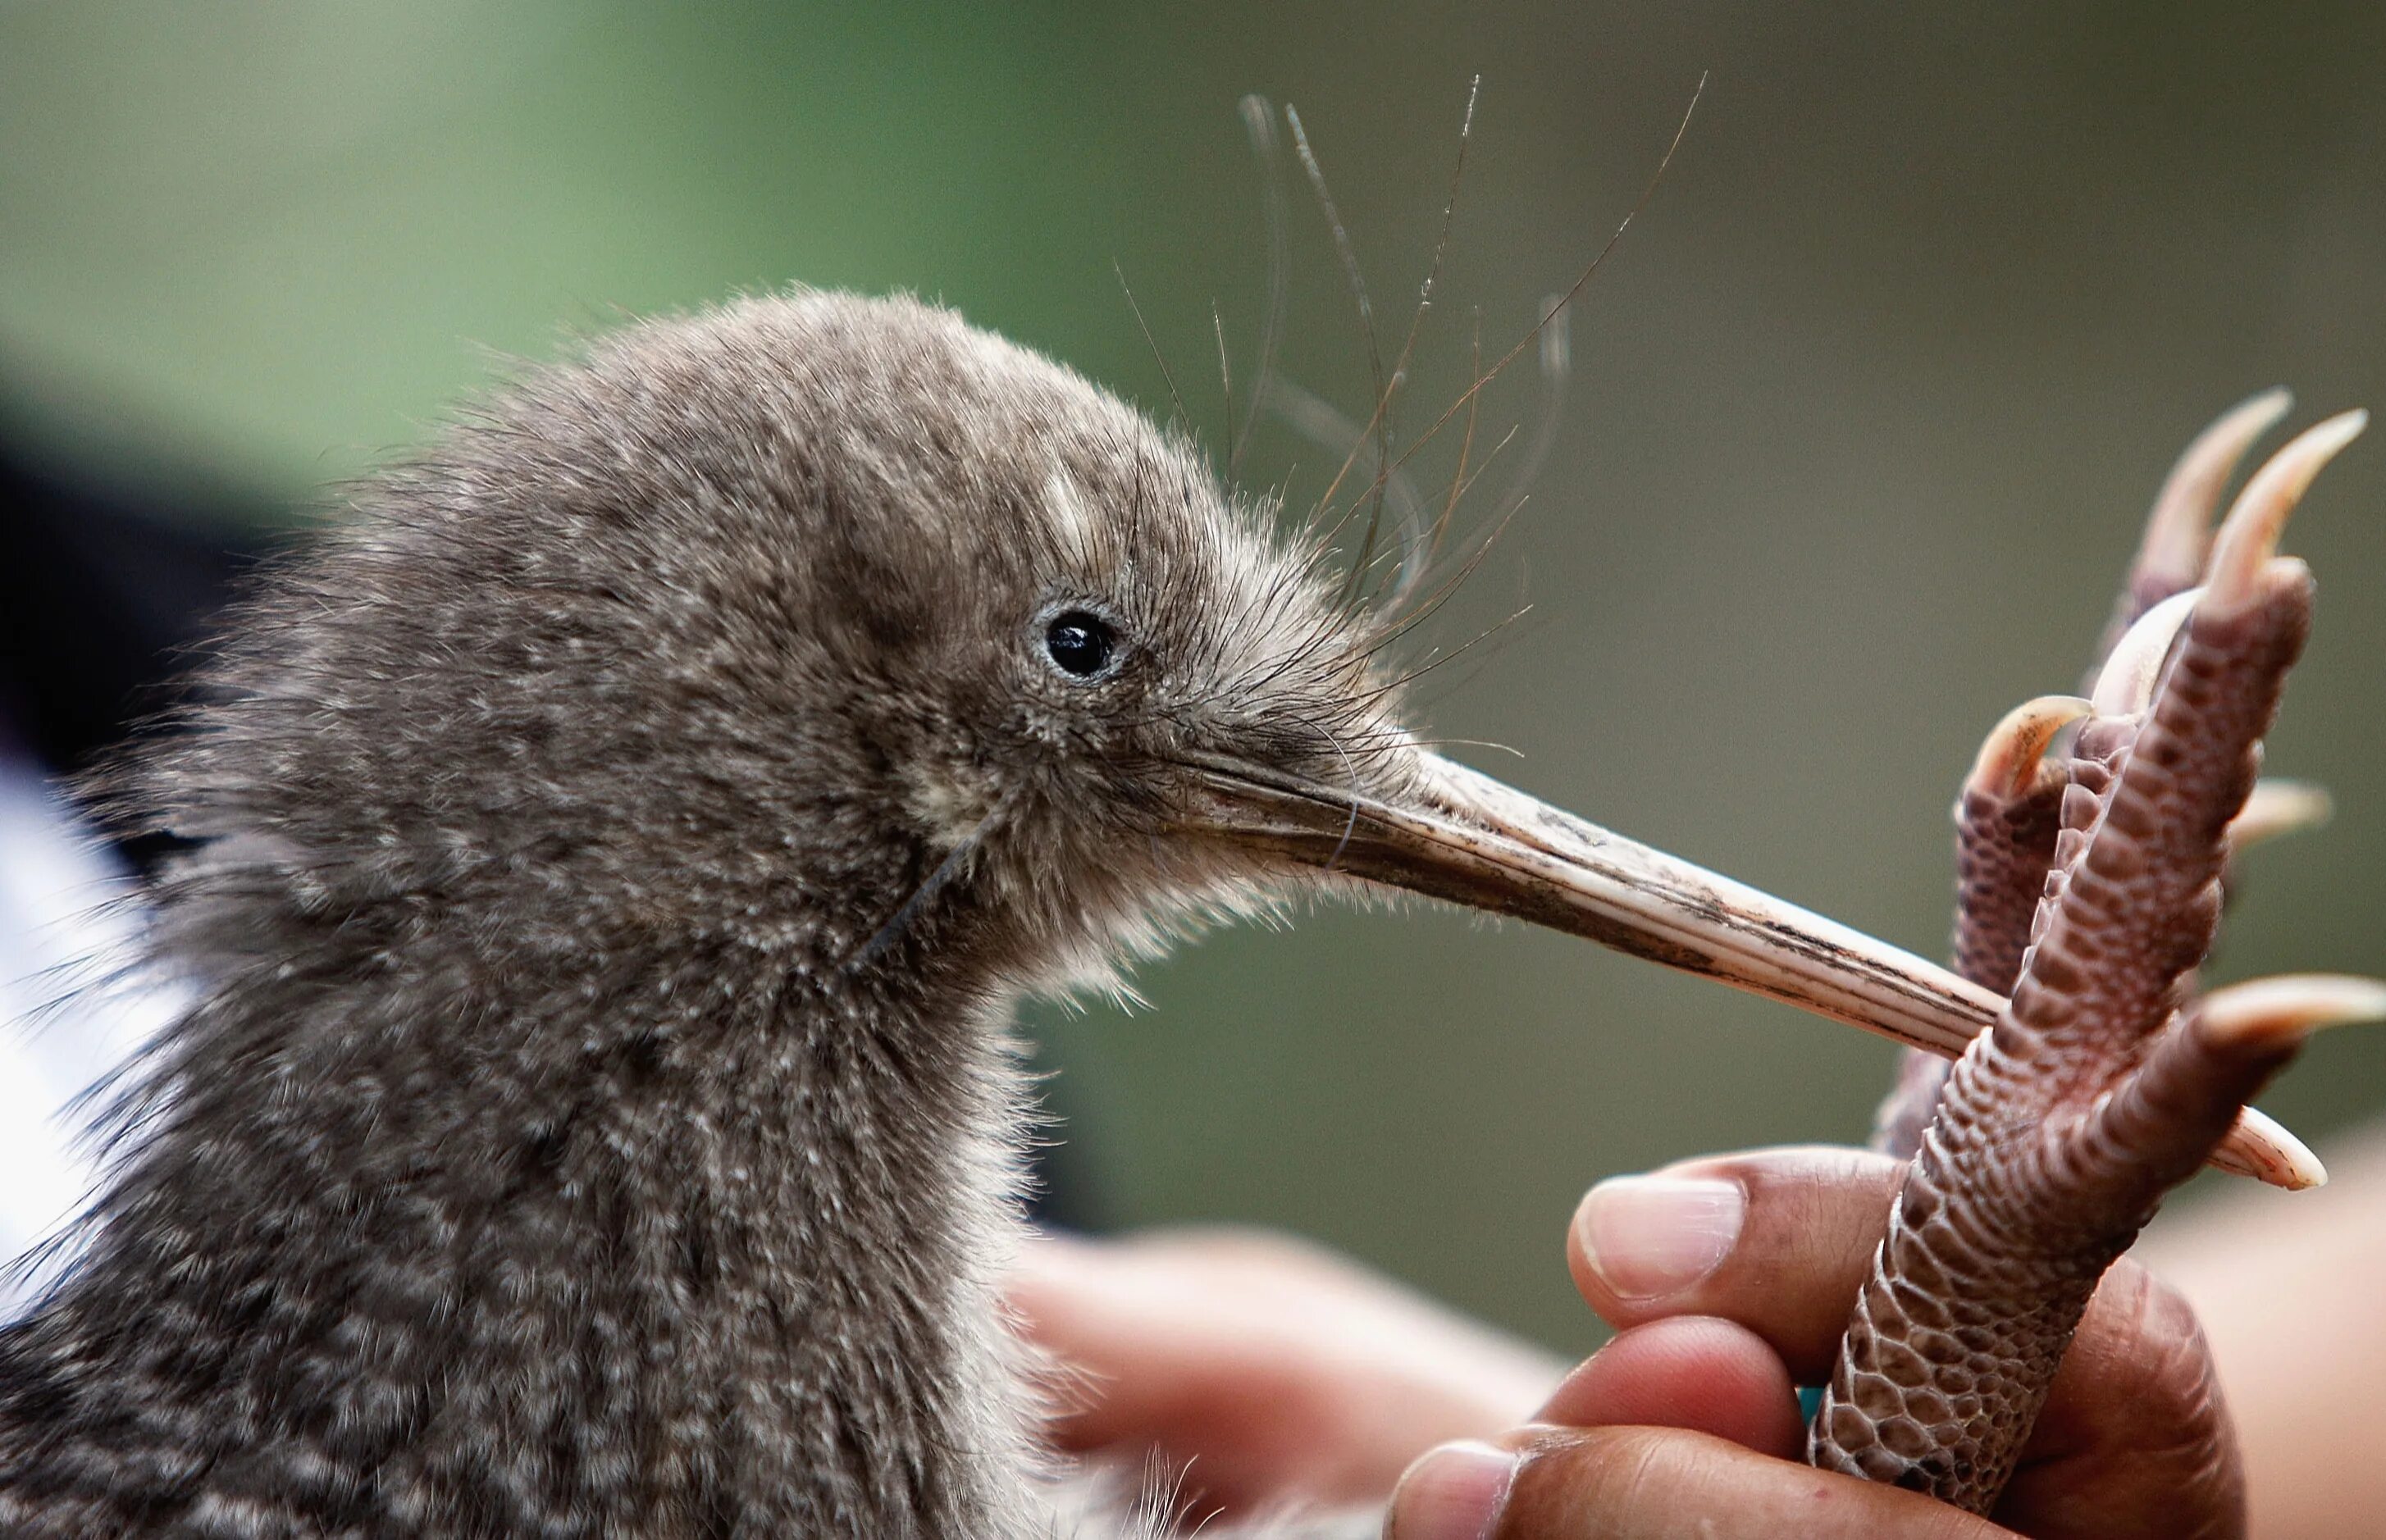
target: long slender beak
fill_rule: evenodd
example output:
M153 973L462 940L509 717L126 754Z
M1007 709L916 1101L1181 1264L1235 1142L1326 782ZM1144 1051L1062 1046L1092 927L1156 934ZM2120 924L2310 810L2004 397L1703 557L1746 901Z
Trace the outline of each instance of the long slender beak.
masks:
M1709 870L1592 824L1430 751L1417 750L1408 791L1382 795L1324 783L1223 755L1188 756L1216 800L1203 822L1232 842L1293 861L1576 934L1671 968L1704 976L1952 1058L1995 1019L2006 1002L1927 959ZM2213 1163L2281 1186L2306 1186L2320 1179L2317 1159L2281 1128L2250 1109Z

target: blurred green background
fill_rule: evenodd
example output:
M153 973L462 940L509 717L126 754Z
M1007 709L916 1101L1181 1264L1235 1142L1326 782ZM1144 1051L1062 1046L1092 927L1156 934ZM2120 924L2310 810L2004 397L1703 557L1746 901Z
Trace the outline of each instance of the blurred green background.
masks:
M2367 6L873 6L406 4L0 6L0 421L60 473L139 488L203 482L274 520L424 433L510 356L541 357L614 318L793 282L930 294L1162 410L1169 395L1111 271L1126 273L1204 435L1223 440L1211 304L1246 369L1265 302L1262 198L1234 104L1246 91L1297 104L1333 180L1388 331L1401 327L1431 248L1470 75L1485 81L1453 243L1402 420L1416 426L1465 382L1470 330L1504 351L1639 197L1703 71L1713 78L1670 175L1573 313L1575 379L1530 503L1426 644L1452 646L1528 602L1529 615L1424 684L1433 731L1515 747L1463 756L1599 820L1933 955L1947 923L1947 802L1979 733L2009 704L2072 682L2169 457L2224 405L2282 382L2315 413L2386 399L2386 9ZM1150 1009L1035 1013L1098 1215L1115 1224L1227 1217L1305 1231L1554 1345L1593 1340L1558 1261L1563 1221L1596 1176L1750 1142L1860 1138L1890 1060L1880 1044L1559 938L1414 908L1219 934L1140 976ZM2323 620L2270 763L2339 792L2334 825L2256 857L2217 971L2385 968L2386 451L2367 444L2328 474L2290 538L2323 578ZM1287 376L1365 416L1366 356L1315 207L1295 187ZM2326 1039L2266 1105L2322 1137L2386 1102L2386 1036ZM1244 479L1315 496L1325 453L1271 429ZM1490 397L1487 434L1539 415L1524 369Z

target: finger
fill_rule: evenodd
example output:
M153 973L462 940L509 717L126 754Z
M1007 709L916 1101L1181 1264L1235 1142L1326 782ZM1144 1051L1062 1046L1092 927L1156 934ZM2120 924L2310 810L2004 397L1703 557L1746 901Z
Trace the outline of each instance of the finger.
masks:
M1380 1492L1415 1447L1477 1428L1438 1430L1390 1452L1373 1473L1357 1467L1352 1455L1369 1443L1354 1421L1352 1398L1342 1380L1236 1312L1231 1291L1212 1274L1156 1264L1136 1246L1038 1236L1025 1248L1007 1284L1011 1310L1023 1336L1050 1355L1041 1387L1049 1412L1045 1434L1062 1450L1156 1459L1165 1469L1195 1468L1185 1495L1237 1513L1291 1497L1332 1503Z
M1903 1163L1868 1152L1827 1146L1796 1146L1699 1158L1642 1176L1612 1179L1594 1187L1578 1209L1568 1238L1569 1262L1579 1288L1601 1316L1620 1329L1684 1314L1720 1317L1748 1328L1773 1348L1800 1383L1815 1383L1827 1371L1905 1170ZM2176 1357L2195 1324L2166 1289L2153 1296L2132 1263L2122 1262L2089 1310L2068 1358L2109 1366Z
M2052 1520L2037 1527L2057 1537L2116 1537L2243 1533L2246 1496L2234 1431L2199 1323L2182 1296L2126 1258L2104 1277L2053 1383L2022 1463L1999 1509L2000 1515L2026 1513Z
M1790 1534L1808 1540L2016 1540L2011 1532L1911 1492L1865 1483L1758 1454L1705 1434L1645 1426L1585 1430L1526 1429L1500 1445L1454 1445L1429 1452L1402 1477L1386 1528L1387 1540L1655 1540L1694 1535L1705 1540L1773 1540Z
M1779 1358L1763 1340L1737 1323L1708 1317L1685 1317L1651 1322L1622 1333L1569 1375L1535 1419L1539 1422L1570 1427L1651 1425L1702 1432L1777 1458L1799 1459L1804 1443L1804 1429L1794 1387Z
M1187 1369L1201 1360L1198 1324L1168 1334L1155 1338L1148 1327L1154 1319L1172 1319L1159 1283L1118 1266L1105 1249L1072 1239L1037 1235L1025 1246L1006 1283L1007 1304L1020 1334L1052 1355L1061 1368L1046 1376L1045 1398L1050 1416L1048 1434L1066 1449L1099 1448L1143 1427L1186 1420Z
M1157 1447L1176 1463L1194 1462L1191 1486L1233 1509L1287 1499L1378 1501L1411 1459L1435 1443L1511 1428L1550 1395L1564 1366L1322 1248L1260 1232L1206 1229L1150 1233L1120 1242L1032 1238L1007 1283L1020 1332L1060 1363L1046 1383L1050 1436L1065 1449L1124 1454Z
M1683 1314L1721 1316L1748 1327L1771 1346L1802 1383L1818 1383L1827 1369L1905 1170L1904 1163L1867 1152L1827 1146L1801 1146L1702 1158L1641 1176L1611 1179L1593 1188L1577 1211L1568 1239L1569 1262L1581 1293L1602 1318L1619 1328Z
M1675 1316L1720 1317L1747 1328L1777 1353L1798 1383L1817 1383L1827 1371L1904 1168L1880 1156L1829 1148L1787 1148L1706 1158L1603 1184L1586 1198L1569 1238L1570 1262L1586 1296L1606 1320L1626 1329ZM2192 1314L2175 1293L2125 1258L2099 1285L2055 1378L2042 1417L1998 1515L2040 1534L2115 1536L2198 1534L2198 1523L2242 1510L2242 1477L2210 1361Z
M1161 1245L1096 1242L1039 1234L1025 1246L1007 1283L1009 1305L1023 1335L1057 1358L1061 1370L1048 1383L1049 1433L1063 1448L1077 1450L1154 1444L1202 1451L1212 1476L1237 1469L1292 1427L1341 1431L1351 1419L1343 1355L1329 1353L1304 1326L1315 1324L1316 1306L1290 1264L1260 1282L1251 1280L1249 1256L1231 1252L1218 1266L1189 1267Z

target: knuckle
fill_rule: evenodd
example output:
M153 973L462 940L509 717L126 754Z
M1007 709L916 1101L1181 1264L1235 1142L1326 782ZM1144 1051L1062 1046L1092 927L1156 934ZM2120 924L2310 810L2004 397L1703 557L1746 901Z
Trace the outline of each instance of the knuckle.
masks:
M1526 1504L1543 1521L1525 1533L1592 1534L1591 1523L1642 1512L1653 1502L1663 1507L1671 1496L1665 1434L1654 1428L1615 1427L1550 1434L1533 1442L1518 1477L1510 1514Z
M2126 1258L2109 1272L2095 1299L2093 1331L2084 1329L2075 1343L2078 1385L2093 1387L2096 1401L2126 1409L2141 1436L2154 1436L2178 1446L2227 1444L2227 1417L2212 1357L2199 1319L2183 1294Z

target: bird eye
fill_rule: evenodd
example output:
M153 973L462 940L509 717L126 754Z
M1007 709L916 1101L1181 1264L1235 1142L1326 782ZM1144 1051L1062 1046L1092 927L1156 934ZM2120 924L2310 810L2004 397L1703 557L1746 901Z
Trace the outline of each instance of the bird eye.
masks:
M1099 616L1083 609L1070 609L1056 616L1049 622L1044 638L1047 653L1059 669L1074 678L1089 680L1100 676L1111 665L1116 650L1116 634L1110 623Z

